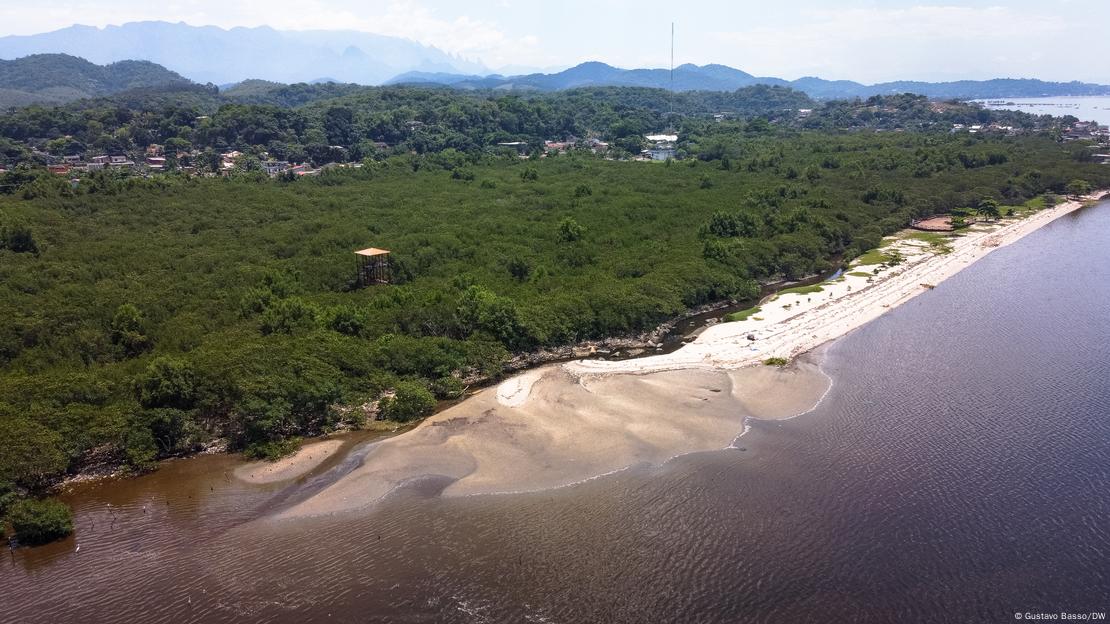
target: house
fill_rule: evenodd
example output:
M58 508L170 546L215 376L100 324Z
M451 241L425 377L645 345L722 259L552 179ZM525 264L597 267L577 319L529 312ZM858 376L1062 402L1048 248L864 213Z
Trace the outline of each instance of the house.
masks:
M275 176L289 169L290 163L286 161L269 160L261 162L261 169L269 176Z
M60 164L56 165L48 165L47 169L50 173L58 175L68 175L71 168L69 164Z
M111 161L110 157L105 155L101 155L99 156L95 156L90 159L90 163L100 165L101 168L105 165L109 164Z
M153 170L161 170L165 168L166 161L166 157L156 156L147 156L146 163L149 168Z
M676 158L676 145L678 138L678 134L653 134L644 137L655 145L644 151L643 155L647 158L654 161L661 161L670 160Z
M162 145L152 144L147 147L146 152L147 157L158 157L164 155L164 149Z
M81 155L68 155L63 157L63 163L70 165L78 165L81 161Z
M608 142L603 142L596 138L588 138L586 141L586 145L595 153L602 152L608 150L609 146Z
M498 147L511 148L516 150L518 154L523 155L527 153L528 149L528 143L521 141L515 141L511 142L501 142L497 144Z

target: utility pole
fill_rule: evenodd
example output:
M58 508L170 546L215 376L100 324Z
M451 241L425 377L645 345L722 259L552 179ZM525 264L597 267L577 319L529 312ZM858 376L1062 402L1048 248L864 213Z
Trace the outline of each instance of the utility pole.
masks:
M673 119L674 111L673 105L674 101L674 23L672 20L671 29L671 38L670 61L670 95L669 99L670 109L670 115Z

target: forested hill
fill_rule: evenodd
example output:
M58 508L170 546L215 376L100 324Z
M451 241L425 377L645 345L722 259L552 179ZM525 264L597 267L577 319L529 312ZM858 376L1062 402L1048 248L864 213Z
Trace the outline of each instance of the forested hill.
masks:
M526 143L530 152L543 151L545 141L604 142L611 157L622 158L637 155L647 146L644 136L670 128L679 133L679 156L692 149L687 138L707 123L735 120L791 128L906 130L949 133L955 124L999 124L1000 132L1023 133L1060 130L1065 120L1008 111L992 111L970 104L933 102L919 96L874 97L867 100L815 103L802 93L782 87L754 86L731 92L700 91L673 93L661 89L600 87L521 95L427 87L360 87L355 85L254 83L220 93L210 86L134 89L108 97L83 100L60 108L28 107L0 116L0 168L24 164L44 166L67 155L126 154L141 161L149 145L165 146L168 168L193 167L198 173L215 172L222 152L235 149L248 155L245 165L265 158L320 166L410 152L432 153L447 149L473 154L512 151L499 143Z
M13 60L0 60L0 109L37 103L58 104L85 98L109 95L133 89L150 87L185 86L192 83L179 75L152 62L128 60L101 66L77 57L64 54L38 54Z

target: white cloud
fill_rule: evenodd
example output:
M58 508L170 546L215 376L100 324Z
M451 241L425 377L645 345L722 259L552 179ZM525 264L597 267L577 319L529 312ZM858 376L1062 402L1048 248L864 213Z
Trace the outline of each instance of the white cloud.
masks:
M539 39L533 35L518 37L508 35L497 23L462 15L448 15L414 0L391 0L384 2L358 2L354 0L240 0L230 3L211 0L158 4L128 0L110 4L85 0L57 0L49 7L10 4L0 7L0 22L8 26L6 34L30 34L62 28L75 23L97 26L147 20L183 21L193 25L212 25L224 27L267 25L280 30L355 30L406 38L472 59L479 58L493 66L509 63L553 62L549 56L539 53Z
M1057 16L1015 11L1004 7L977 8L949 6L917 6L899 9L814 10L801 13L791 22L739 31L713 33L710 38L715 44L724 44L727 57L747 59L747 69L788 77L819 74L827 78L840 77L868 81L882 81L915 76L928 79L949 78L993 77L1007 73L1005 69L1042 56L1036 49L1050 37L1062 34L1067 28L1065 21Z

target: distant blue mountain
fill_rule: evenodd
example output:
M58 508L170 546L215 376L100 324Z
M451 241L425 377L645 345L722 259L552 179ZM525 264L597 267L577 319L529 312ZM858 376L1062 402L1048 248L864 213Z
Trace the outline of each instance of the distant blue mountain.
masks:
M896 81L869 85L845 80L830 81L815 77L807 77L792 81L771 77L759 77L727 66L714 64L702 66L685 64L675 68L673 74L668 69L621 69L599 62L587 62L557 73L540 73L516 76L483 76L436 73L409 73L395 77L389 83L418 83L447 85L464 89L533 90L549 91L591 86L630 86L674 89L680 91L700 90L713 91L730 91L757 84L787 86L819 99L862 97L910 92L937 98L959 98L963 99L1074 95L1110 95L1110 86L1077 82L1049 82L1032 79L1002 79L932 83L912 81Z
M485 67L410 40L354 31L280 31L268 27L224 29L212 26L197 27L181 23L155 22L135 22L102 28L78 25L51 32L33 35L0 37L0 59L14 59L34 54L63 53L85 58L96 64L106 64L124 60L144 60L153 62L200 83L229 84L249 79L259 79L289 83L315 81L323 75L343 83L379 84L397 74L410 71L474 74L489 73Z

